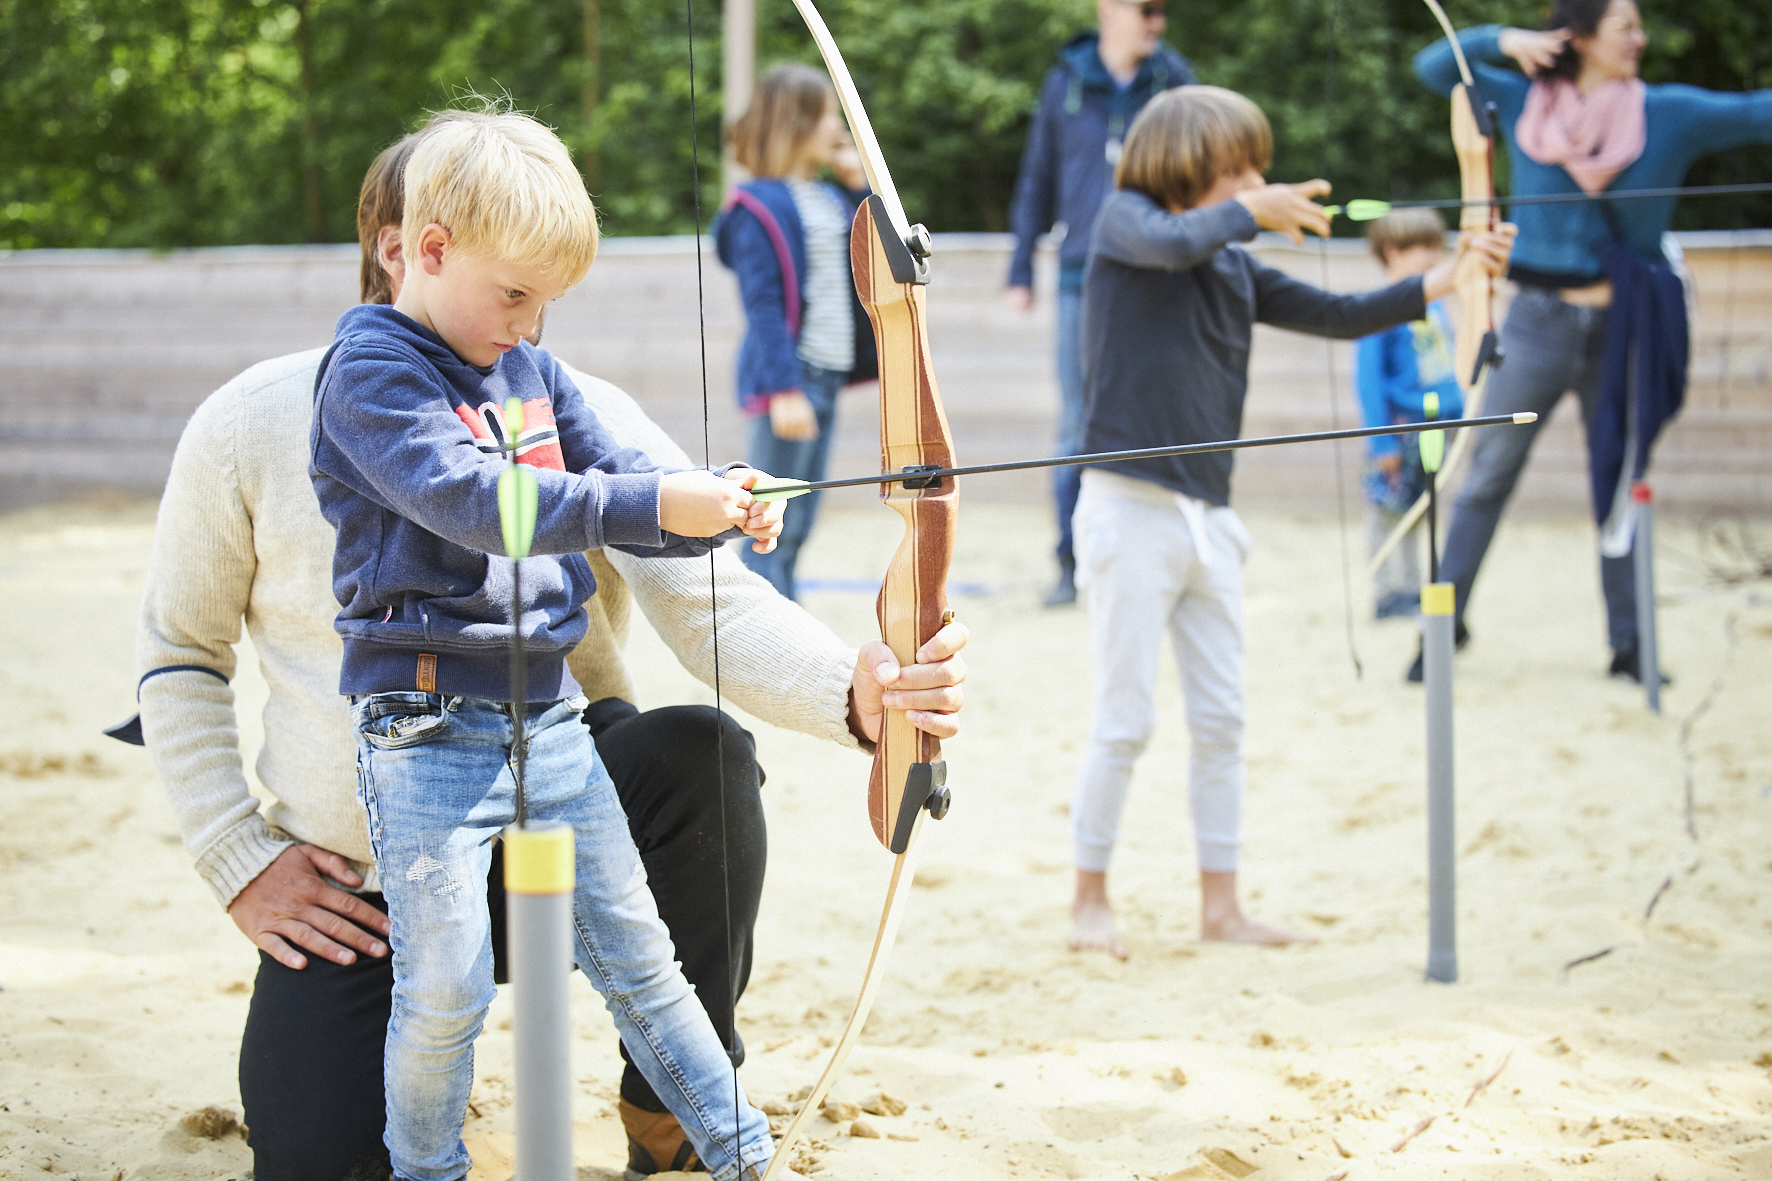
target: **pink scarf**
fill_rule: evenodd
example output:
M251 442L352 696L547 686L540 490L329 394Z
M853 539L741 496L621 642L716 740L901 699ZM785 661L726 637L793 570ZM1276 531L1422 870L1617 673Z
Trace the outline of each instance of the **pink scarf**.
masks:
M1640 156L1646 144L1645 85L1639 78L1610 81L1583 97L1572 82L1564 79L1533 82L1514 130L1515 142L1528 157L1541 164L1562 166L1585 192L1593 195L1605 189L1614 178Z

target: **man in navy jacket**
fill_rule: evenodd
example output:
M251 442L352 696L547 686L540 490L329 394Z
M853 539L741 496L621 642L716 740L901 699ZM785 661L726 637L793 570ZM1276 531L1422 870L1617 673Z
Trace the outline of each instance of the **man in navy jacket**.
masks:
M1017 240L1008 278L1010 304L1030 312L1034 303L1032 258L1037 237L1062 222L1067 230L1059 252L1057 367L1062 401L1058 445L1060 454L1075 454L1084 421L1084 382L1080 341L1081 288L1090 232L1103 199L1112 188L1113 172L1127 128L1148 100L1164 90L1197 82L1188 60L1160 39L1165 28L1165 0L1097 0L1099 33L1080 33L1059 50L1059 62L1046 75L1020 168L1009 222ZM1075 601L1071 521L1079 490L1079 468L1055 469L1060 577L1046 604L1057 607Z

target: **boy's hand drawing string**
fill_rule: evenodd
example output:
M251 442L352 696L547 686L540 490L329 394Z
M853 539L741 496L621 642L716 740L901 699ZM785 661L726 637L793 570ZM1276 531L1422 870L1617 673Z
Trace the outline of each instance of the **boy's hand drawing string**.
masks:
M784 500L818 490L880 484L901 484L911 488L929 487L947 478L1010 471L1157 458L1326 441L1332 441L1498 425L1523 425L1536 421L1537 413L1520 413L1409 424L1401 424L1116 451L948 468L907 466L898 473L807 482L775 477L760 478L753 486L753 494L758 501Z

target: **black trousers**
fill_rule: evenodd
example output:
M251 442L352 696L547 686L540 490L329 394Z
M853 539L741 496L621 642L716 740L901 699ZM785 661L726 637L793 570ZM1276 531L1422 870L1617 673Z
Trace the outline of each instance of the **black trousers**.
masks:
M673 938L676 954L723 1041L741 1064L744 1052L730 1017L751 973L753 933L766 861L766 831L759 790L763 779L750 733L707 706L670 707L644 712L611 697L592 705L584 715L624 807L660 913ZM305 970L290 970L262 952L241 1049L239 1082L258 1181L361 1181L389 1176L384 1133L383 1049L394 981L390 958L359 957L346 967L310 954ZM497 980L505 980L502 858L496 849L488 884ZM621 1080L621 1096L647 1111L665 1110L630 1061ZM720 840L723 827L727 839L724 875ZM364 898L385 911L379 893Z

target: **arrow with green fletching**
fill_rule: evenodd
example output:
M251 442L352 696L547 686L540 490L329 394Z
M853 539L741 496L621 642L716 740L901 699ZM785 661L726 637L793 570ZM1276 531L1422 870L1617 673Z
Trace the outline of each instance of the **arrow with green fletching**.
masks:
M524 424L523 403L513 396L504 404L505 452L508 464L499 477L497 489L502 537L512 568L512 631L510 673L511 713L513 726L512 759L514 774L516 825L525 828L527 820L525 777L526 768L527 662L522 631L521 559L529 556L537 518L539 490L532 468L517 462L517 451Z
M1442 209L1484 205L1516 206L1573 203L1600 200L1642 199L1684 196L1746 194L1772 192L1772 183L1739 184L1624 190L1614 192L1555 194L1519 197L1498 196L1487 200L1448 199L1390 202L1373 199L1353 199L1344 204L1325 206L1323 211L1330 216L1344 216L1353 221L1371 221L1399 209L1422 208Z
M538 486L533 472L528 466L516 463L516 446L523 427L522 401L514 397L505 402L504 415L507 437L506 443L510 460L498 481L498 495L501 526L507 555L514 560L527 557L532 545L538 507Z
M781 477L759 476L750 489L755 501L766 502L786 500L815 491L833 488L898 483L910 488L933 487L949 477L1041 468L1095 464L1248 449L1270 446L1428 432L1438 434L1448 429L1485 426L1524 425L1537 421L1536 412L1522 412L1433 423L1404 424L1177 445L949 468L907 467L902 472L810 482Z

